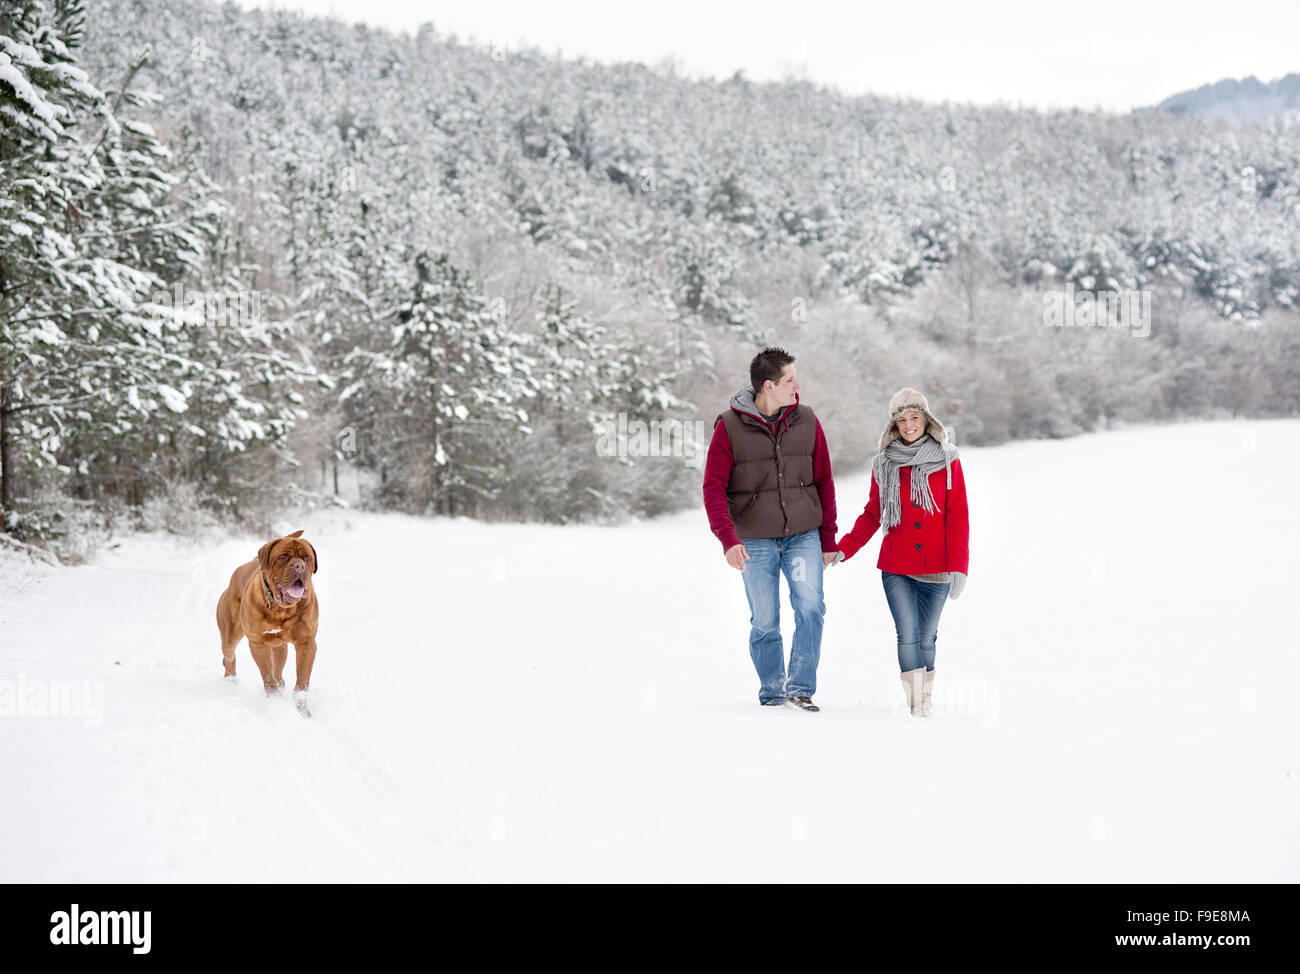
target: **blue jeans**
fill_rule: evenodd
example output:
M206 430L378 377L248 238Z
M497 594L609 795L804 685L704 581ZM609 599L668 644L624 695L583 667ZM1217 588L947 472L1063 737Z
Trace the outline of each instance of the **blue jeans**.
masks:
M951 587L950 583L922 582L908 576L882 571L883 587L896 626L898 660L901 672L923 667L927 670L934 670L938 621Z
M812 696L816 689L816 677L825 610L823 595L823 563L819 532L815 529L785 538L741 539L749 556L741 573L751 611L750 654L760 680L759 701L763 703L787 697ZM795 624L787 679L782 638L780 632L779 575L783 571L789 584Z

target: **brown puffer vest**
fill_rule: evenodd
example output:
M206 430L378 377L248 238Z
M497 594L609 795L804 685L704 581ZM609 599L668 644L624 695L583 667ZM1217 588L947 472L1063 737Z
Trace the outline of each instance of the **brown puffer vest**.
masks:
M727 490L729 512L740 540L787 537L820 527L823 515L820 499L813 481L813 460L817 423L812 408L797 403L785 409L776 421L774 434L755 406L751 389L744 389L733 396L729 409L714 421L725 423L733 455L733 467Z

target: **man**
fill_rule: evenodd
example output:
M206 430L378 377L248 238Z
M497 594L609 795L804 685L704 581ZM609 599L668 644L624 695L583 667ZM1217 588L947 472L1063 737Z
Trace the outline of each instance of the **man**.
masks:
M728 410L717 417L705 467L703 495L710 526L722 545L727 563L741 572L751 612L750 654L760 679L759 701L762 705L819 711L813 701L825 609L822 586L823 569L836 558L836 512L831 468L825 434L811 408L800 404L793 357L781 348L764 348L750 363L751 386L734 394ZM796 621L787 676L780 630L779 575L786 574Z

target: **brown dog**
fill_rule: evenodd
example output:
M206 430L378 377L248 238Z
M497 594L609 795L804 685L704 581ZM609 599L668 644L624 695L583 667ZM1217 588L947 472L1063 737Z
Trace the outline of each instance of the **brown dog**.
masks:
M299 711L308 718L307 691L317 646L316 637L319 609L311 580L319 565L314 547L301 539L302 529L289 535L275 539L260 547L257 558L235 569L228 587L218 601L216 615L222 643L222 652L226 677L235 677L235 649L241 638L247 636L252 656L260 671L267 695L278 694L284 685L282 674L287 656L287 643L293 643L296 653L296 683L293 697Z

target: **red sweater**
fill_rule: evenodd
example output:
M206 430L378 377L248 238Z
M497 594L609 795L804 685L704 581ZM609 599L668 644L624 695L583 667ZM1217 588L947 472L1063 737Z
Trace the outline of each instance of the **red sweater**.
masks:
M727 492L734 463L732 450L725 423L717 422L708 450L703 485L703 499L711 530L720 541L725 552L741 542L735 531L728 507ZM818 530L823 552L835 552L836 507L832 472L827 443L820 421L817 419L813 457L813 486L817 490L824 517Z
M968 575L968 511L964 479L959 458L951 463L952 489L947 489L947 473L941 469L929 475L929 486L938 511L931 513L912 503L910 495L910 467L902 467L899 474L902 511L901 520L883 537L877 568L895 574L916 575L955 571ZM839 548L848 560L866 544L880 527L880 504L878 483L872 475L868 504L850 531L839 541Z

